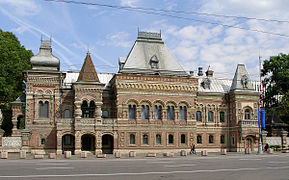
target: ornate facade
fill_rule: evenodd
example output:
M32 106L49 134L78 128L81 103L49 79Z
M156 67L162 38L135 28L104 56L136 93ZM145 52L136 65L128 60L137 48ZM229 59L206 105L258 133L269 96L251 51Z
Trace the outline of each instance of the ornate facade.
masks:
M238 151L245 148L256 149L258 142L258 122L257 118L258 102L258 94L254 89L252 83L244 65L238 65L233 80L213 78L213 70L208 70L204 77L200 71L198 76L187 74L163 42L159 33L153 33L139 32L135 43L127 57L119 59L119 72L115 74L96 73L94 66L89 53L85 57L84 63L80 72L66 72L60 71L59 59L53 56L50 41L42 41L39 54L31 58L32 69L24 72L26 84L25 94L12 103L13 109L13 136L22 137L22 147L33 153L41 153L56 152L60 155L64 151L69 150L76 154L82 151L90 151L94 153L105 153L137 151L142 153L151 152L159 153L164 152L178 152L183 149L189 151L194 143L197 150L218 151L222 148L232 151ZM25 118L25 130L17 129L17 122L21 117Z

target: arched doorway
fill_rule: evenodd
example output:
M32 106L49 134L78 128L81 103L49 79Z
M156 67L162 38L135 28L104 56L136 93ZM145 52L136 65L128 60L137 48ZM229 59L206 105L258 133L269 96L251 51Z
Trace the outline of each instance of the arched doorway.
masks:
M81 150L84 151L95 151L95 136L90 134L84 134L81 138L81 146L82 144Z
M72 153L73 154L74 154L75 146L75 138L74 136L70 134L65 134L67 135L62 136L62 151L64 154L64 151L71 151Z
M102 150L103 154L112 154L113 152L113 148L114 144L113 141L114 143L113 137L112 135L106 134L107 135L103 135L102 138Z
M246 144L245 143L246 147L246 148L251 149L249 150L253 151L253 141L251 137L247 137L245 142Z

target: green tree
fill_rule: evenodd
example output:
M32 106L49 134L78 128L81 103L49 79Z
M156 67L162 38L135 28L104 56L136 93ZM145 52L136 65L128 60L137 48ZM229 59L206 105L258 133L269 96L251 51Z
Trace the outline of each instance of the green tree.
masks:
M263 86L266 87L265 90L265 95L263 98L264 103L265 107L270 114L273 111L285 122L289 123L289 55L283 54L282 53L277 56L272 56L269 60L265 60L263 65L262 74L264 78L263 82Z
M9 32L5 32L0 29L0 109L2 109L3 115L3 120L1 128L5 130L5 135L10 135L12 126L11 121L11 107L9 103L14 100L23 93L23 77L22 72L31 68L30 59L33 55L32 50L26 50L24 46L20 44L19 40L17 38L13 33Z

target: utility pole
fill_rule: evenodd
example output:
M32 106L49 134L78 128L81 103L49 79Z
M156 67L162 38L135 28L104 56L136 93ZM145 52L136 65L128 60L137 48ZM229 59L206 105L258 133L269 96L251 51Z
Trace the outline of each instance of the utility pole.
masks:
M261 84L261 60L260 51L259 54L259 79L260 77L259 82L260 83L259 90L258 106L258 119L259 135L259 139L258 150L258 154L262 154L263 153L262 149L261 132L261 114L260 116L261 112L261 96L260 96L262 91Z

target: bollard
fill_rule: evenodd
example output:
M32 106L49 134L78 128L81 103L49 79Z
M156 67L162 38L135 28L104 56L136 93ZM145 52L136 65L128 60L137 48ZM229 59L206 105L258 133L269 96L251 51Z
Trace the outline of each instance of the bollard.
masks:
M134 151L130 151L129 153L129 157L136 157L136 152Z
M56 153L49 153L48 156L49 159L55 159L56 157Z
M115 152L114 154L116 158L120 158L121 156L121 152Z
M64 157L68 159L72 158L71 157L71 151L65 151L64 153Z
M180 153L181 156L187 156L187 152L185 150L181 150Z
M202 150L204 151L201 151L201 156L208 156L208 152L206 150Z
M1 154L1 159L8 159L8 152L4 151L2 151Z

